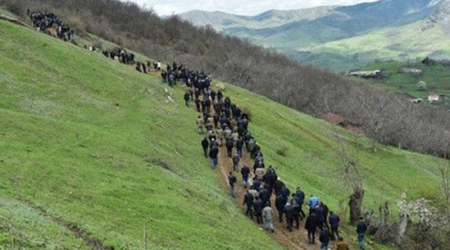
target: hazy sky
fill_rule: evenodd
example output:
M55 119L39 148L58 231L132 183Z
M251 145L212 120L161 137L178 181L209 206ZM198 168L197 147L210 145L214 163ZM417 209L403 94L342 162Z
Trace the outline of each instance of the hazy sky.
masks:
M177 14L188 11L193 10L222 11L235 14L246 15L253 15L261 13L267 10L274 9L284 10L291 9L299 9L303 8L327 5L350 5L365 2L373 2L378 0L130 0L137 3L142 6L152 7L160 15L166 15Z

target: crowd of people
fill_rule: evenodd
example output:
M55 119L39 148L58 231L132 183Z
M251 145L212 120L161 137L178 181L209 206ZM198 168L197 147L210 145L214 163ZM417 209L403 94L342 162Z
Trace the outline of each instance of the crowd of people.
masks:
M178 80L187 87L184 97L185 105L189 107L191 102L195 103L195 108L199 114L196 122L199 133L206 135L201 142L204 157L210 159L212 169L217 168L220 149L225 148L227 157L231 158L232 166L227 178L232 198L236 198L236 186L239 185L236 173L241 174L242 184L246 190L244 197L245 214L258 223L263 225L265 231L275 231L274 224L274 210L276 210L279 224L285 221L287 230L291 232L295 229L300 229L300 225L304 219L304 227L308 233L309 244L316 244L316 232L319 232L320 249L328 249L331 240L338 240L337 250L349 250L348 245L339 234L340 217L329 209L327 205L312 194L306 204L305 193L299 186L293 193L278 176L274 167L270 165L266 168L265 158L260 146L249 130L250 116L229 98L224 96L221 90L214 91L211 87L211 78L203 72L193 71L187 69L182 65L178 67L174 62L173 66L168 66L167 71L163 71L161 75L164 83L174 86ZM364 236L367 228L362 219L357 228L360 249L365 249ZM247 154L253 162L252 168L242 163L242 158ZM303 210L304 205L308 207L308 217Z
M67 26L63 25L63 23L56 15L52 13L32 12L28 9L27 13L29 17L35 28L39 31L43 32L47 32L51 35L55 36L64 41L69 41L74 42L74 30Z

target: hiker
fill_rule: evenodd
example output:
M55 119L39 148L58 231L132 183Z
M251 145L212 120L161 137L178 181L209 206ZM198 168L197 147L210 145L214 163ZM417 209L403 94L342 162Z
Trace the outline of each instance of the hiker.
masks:
M332 211L330 211L329 223L331 228L331 232L332 238L333 240L338 239L340 238L338 230L339 226L340 219L339 216Z
M259 190L259 196L264 204L269 204L270 206L270 198L268 190L264 187Z
M281 194L280 194L276 197L275 202L275 207L277 208L279 216L279 222L282 223L283 221L283 214L285 207L287 203L287 198Z
M202 145L203 150L205 158L209 157L208 156L208 152L209 142L207 138L205 137L202 141L201 145Z
M249 214L252 220L253 218L253 211L254 201L254 197L247 189L245 196L244 195L244 200L243 205L246 205L246 216L249 216Z
M226 146L228 154L228 158L229 156L231 159L232 155L232 152L234 144L232 137L228 137L226 142Z
M318 223L318 228L321 229L324 227L326 227L324 223L325 221L324 211L323 207L319 206L318 206L315 211L316 216Z
M319 239L321 243L320 249L323 250L328 250L328 246L331 238L331 234L328 230L328 228L324 226L320 235Z
M358 244L360 249L363 250L365 249L365 244L364 240L365 234L367 230L367 226L365 222L364 222L362 217L361 216L357 225L356 231L358 236Z
M168 81L168 74L164 69L161 73L161 78L162 76L163 83L167 83Z
M305 224L305 228L308 232L309 245L310 244L315 244L315 234L318 224L316 217L316 216L313 211L313 213L310 213L306 220Z
M316 208L319 204L319 201L317 197L316 198L314 194L311 194L309 202L310 213L315 213Z
M305 193L302 191L300 187L297 187L296 192L295 194L298 199L299 206L300 210L301 219L306 218L306 216L302 208L302 206L304 202L305 197Z
M258 225L259 223L260 225L263 221L262 216L263 207L263 204L260 198L258 197L256 197L256 199L254 203L254 210Z
M188 108L189 107L190 93L187 91L184 95L185 104Z
M256 177L254 178L253 179L253 185L254 189L258 191L259 193L261 183L260 182Z
M217 167L218 159L217 159L219 151L218 147L214 146L215 147L212 147L209 153L209 157L211 158L212 167L213 169Z
M233 170L236 172L240 171L239 170L239 166L240 158L239 154L235 153L232 158L233 166Z
M328 229L330 228L328 224L328 218L329 210L327 205L322 202L321 203L320 201L319 206L323 208L324 222L323 221L324 227L325 225Z
M250 170L248 166L244 165L245 166L241 169L241 173L243 181L243 185L247 188L247 187L249 184L248 177L249 179Z
M242 149L244 146L244 139L243 141L242 137L239 137L237 141L236 142L236 150L240 157L242 157L243 154Z
M228 180L230 187L230 193L233 198L236 198L235 188L235 184L237 181L236 177L234 176L232 172L229 172Z
M300 206L298 200L298 199L295 194L292 194L293 199L292 197L291 203L293 210L293 219L295 223L296 227L296 229L299 229L300 219Z
M338 241L336 250L350 250L348 245L345 241L344 243L344 239L341 237L340 236Z
M262 213L264 220L264 231L267 231L269 227L273 233L274 232L273 219L273 211L269 204L267 203L265 207L262 212Z
M287 229L290 231L288 232L292 232L293 222L294 218L293 213L294 213L293 208L289 203L286 203L284 210L285 211L283 211L286 217L287 225Z
M197 123L199 134L203 134L203 120L200 114L197 119Z

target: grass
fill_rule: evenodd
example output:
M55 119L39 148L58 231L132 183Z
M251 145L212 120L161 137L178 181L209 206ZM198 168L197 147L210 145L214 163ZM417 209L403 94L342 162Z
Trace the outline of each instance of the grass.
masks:
M424 65L419 62L408 63L406 62L394 62L375 63L365 67L364 70L370 70L381 69L385 77L386 78L380 81L368 81L370 82L389 90L389 91L394 92L406 93L418 98L426 100L429 93L444 94L450 97L450 74L449 67L437 64L428 66ZM423 74L419 76L399 72L401 68L415 68L423 70ZM424 81L427 85L427 91L420 91L416 88L419 81ZM436 105L445 105L445 102L437 102Z
M63 247L70 249L86 249L86 245L69 232L66 227L55 222L55 218L80 228L91 236L119 249L173 249L261 249L283 249L280 245L264 234L235 207L221 184L219 174L211 170L208 161L203 158L200 145L201 136L196 133L195 110L183 107L181 87L172 90L175 103L168 102L163 86L158 78L137 73L134 69L85 50L24 28L0 20L0 128L0 226L0 246L7 249L57 249ZM338 169L340 164L335 150L336 144L331 135L336 132L345 140L349 151L355 153L355 136L346 131L226 83L225 93L252 112L251 130L261 145L268 163L272 163L292 189L299 185L309 194L314 193L334 210L343 214L349 190ZM403 191L412 199L426 197L440 204L438 166L444 162L436 158L386 147L373 154L370 139L362 138L358 140L363 149L358 158L365 171L364 181L366 190L365 210L376 210L378 205L387 199L393 207ZM281 148L286 149L287 154L281 157L277 152ZM20 245L12 245L10 238L17 238ZM385 246L375 245L375 249L390 249ZM44 208L47 214L42 214L36 207ZM145 233L149 242L143 241ZM35 230L37 224L43 230Z

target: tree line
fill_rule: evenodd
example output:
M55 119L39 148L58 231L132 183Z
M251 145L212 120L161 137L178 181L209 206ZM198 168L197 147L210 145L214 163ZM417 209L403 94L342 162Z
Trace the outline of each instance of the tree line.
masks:
M337 75L308 66L303 66L281 55L238 38L217 33L210 27L197 27L174 16L163 18L156 15L152 9L141 7L134 3L115 0L0 0L0 5L12 12L25 18L28 9L54 12L79 33L91 33L120 45L140 52L160 61L169 62L173 61L182 62L196 68L203 69L212 74L218 79L230 82L290 107L318 117L330 112L340 115L348 121L361 127L367 135L374 139L374 150L379 143L394 146L419 152L442 156L449 155L450 149L450 113L440 108L424 105L414 105L400 96L388 93L371 86L352 82Z

